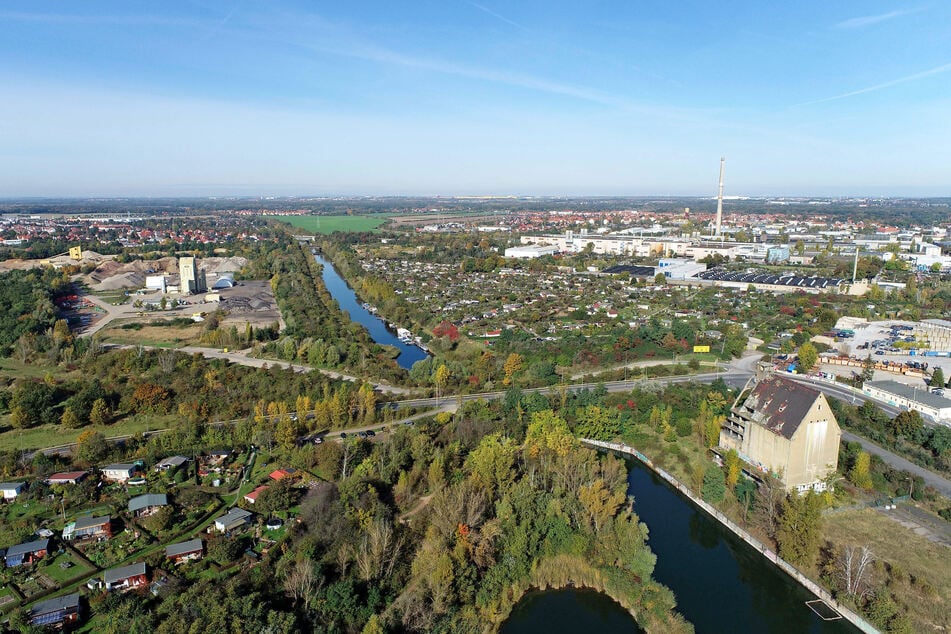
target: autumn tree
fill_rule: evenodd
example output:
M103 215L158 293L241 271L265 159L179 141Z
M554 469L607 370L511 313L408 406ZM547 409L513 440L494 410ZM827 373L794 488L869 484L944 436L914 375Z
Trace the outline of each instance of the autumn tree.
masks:
M812 371L816 366L818 359L818 353L814 345L809 342L805 342L799 347L798 364L802 373L807 373Z
M506 385L510 385L513 381L515 375L522 369L524 361L522 355L515 353L510 353L507 358L503 366L504 379L503 382Z
M82 421L71 407L64 408L63 413L60 419L60 424L67 428L74 429L82 426Z
M864 451L860 451L855 457L853 466L849 472L849 480L857 487L868 490L872 488L873 484L870 471L870 454Z
M437 390L437 400L440 395L445 389L450 377L450 372L445 364L440 364L433 376L433 382Z
M145 382L138 385L134 391L130 400L130 404L133 410L139 413L166 413L168 410L168 402L171 395L168 390L161 386L151 383Z
M605 484L604 479L598 478L589 484L581 486L578 492L578 500L585 512L588 522L594 529L597 534L603 526L610 521L626 498L624 491L618 491L612 492Z
M742 462L738 454L734 449L729 449L724 456L724 464L726 485L733 491L739 479L742 472Z
M98 398L93 402L89 417L90 422L95 425L104 425L108 423L111 417L111 411L106 401L102 398Z

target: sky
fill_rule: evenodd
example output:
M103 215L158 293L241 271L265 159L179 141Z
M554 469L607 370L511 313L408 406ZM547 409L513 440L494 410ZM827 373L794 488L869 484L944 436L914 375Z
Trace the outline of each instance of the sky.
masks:
M950 196L951 185L951 2L824 1L590 0L584 2L463 0L309 2L193 1L5 1L0 12L0 197L80 196L369 195L715 195L720 156L726 156L725 195Z

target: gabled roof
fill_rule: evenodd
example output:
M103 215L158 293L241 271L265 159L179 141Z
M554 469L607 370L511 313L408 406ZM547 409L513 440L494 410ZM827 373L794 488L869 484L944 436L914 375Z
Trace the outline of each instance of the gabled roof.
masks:
M126 579L132 577L146 574L146 565L143 561L125 566L108 570L103 573L103 577L104 583L109 584L115 583Z
M821 393L813 388L779 377L775 377L759 382L742 405L753 410L752 420L772 432L788 439L792 438L802 421L817 399L821 397Z
M252 516L252 513L238 507L233 507L224 515L216 519L215 522L221 524L226 527L233 523L246 520Z
M171 467L175 467L180 466L189 460L183 456L172 456L166 458L162 460L156 464L156 468Z
M201 539L194 539L167 546L166 549L166 557L172 557L202 550L203 544Z
M112 519L108 516L103 516L99 517L83 517L76 520L74 529L78 531L83 529L90 528L110 523Z
M166 494L146 494L135 497L129 500L128 506L129 512L135 512L153 506L164 506L168 504L167 498Z
M75 593L37 602L29 611L30 616L37 616L62 610L79 609L80 595Z
M108 465L102 468L102 471L133 471L136 469L136 465L128 463L117 463Z
M40 551L48 549L49 539L43 539L18 544L8 548L5 556L10 558Z
M279 480L286 477L292 476L296 474L296 469L290 468L282 468L274 471L269 474L269 477L274 480Z
M21 489L25 486L25 483L19 482L14 482L10 483L0 483L0 491L17 491Z
M82 471L75 471L73 472L65 472L55 473L51 475L46 479L49 481L55 481L76 480L86 476L88 472Z
M252 502L255 502L260 493L267 489L267 485L261 485L255 489L244 496L245 499Z

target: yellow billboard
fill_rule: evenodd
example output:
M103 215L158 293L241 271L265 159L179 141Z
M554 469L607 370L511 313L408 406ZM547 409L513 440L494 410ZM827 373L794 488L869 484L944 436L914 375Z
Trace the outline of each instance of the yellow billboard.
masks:
M694 345L693 348L693 352L696 353L706 353L710 352L710 346L708 345Z
M75 246L69 248L69 257L74 260L82 260L82 250L81 246Z

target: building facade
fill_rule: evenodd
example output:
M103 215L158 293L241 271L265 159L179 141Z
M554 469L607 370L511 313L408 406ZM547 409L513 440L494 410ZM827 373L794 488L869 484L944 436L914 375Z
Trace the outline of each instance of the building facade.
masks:
M719 443L722 449L734 449L742 459L760 471L772 474L780 480L789 491L825 490L827 477L836 471L841 431L825 397L821 392L781 377L771 377L758 383L744 401L735 405L721 428Z

